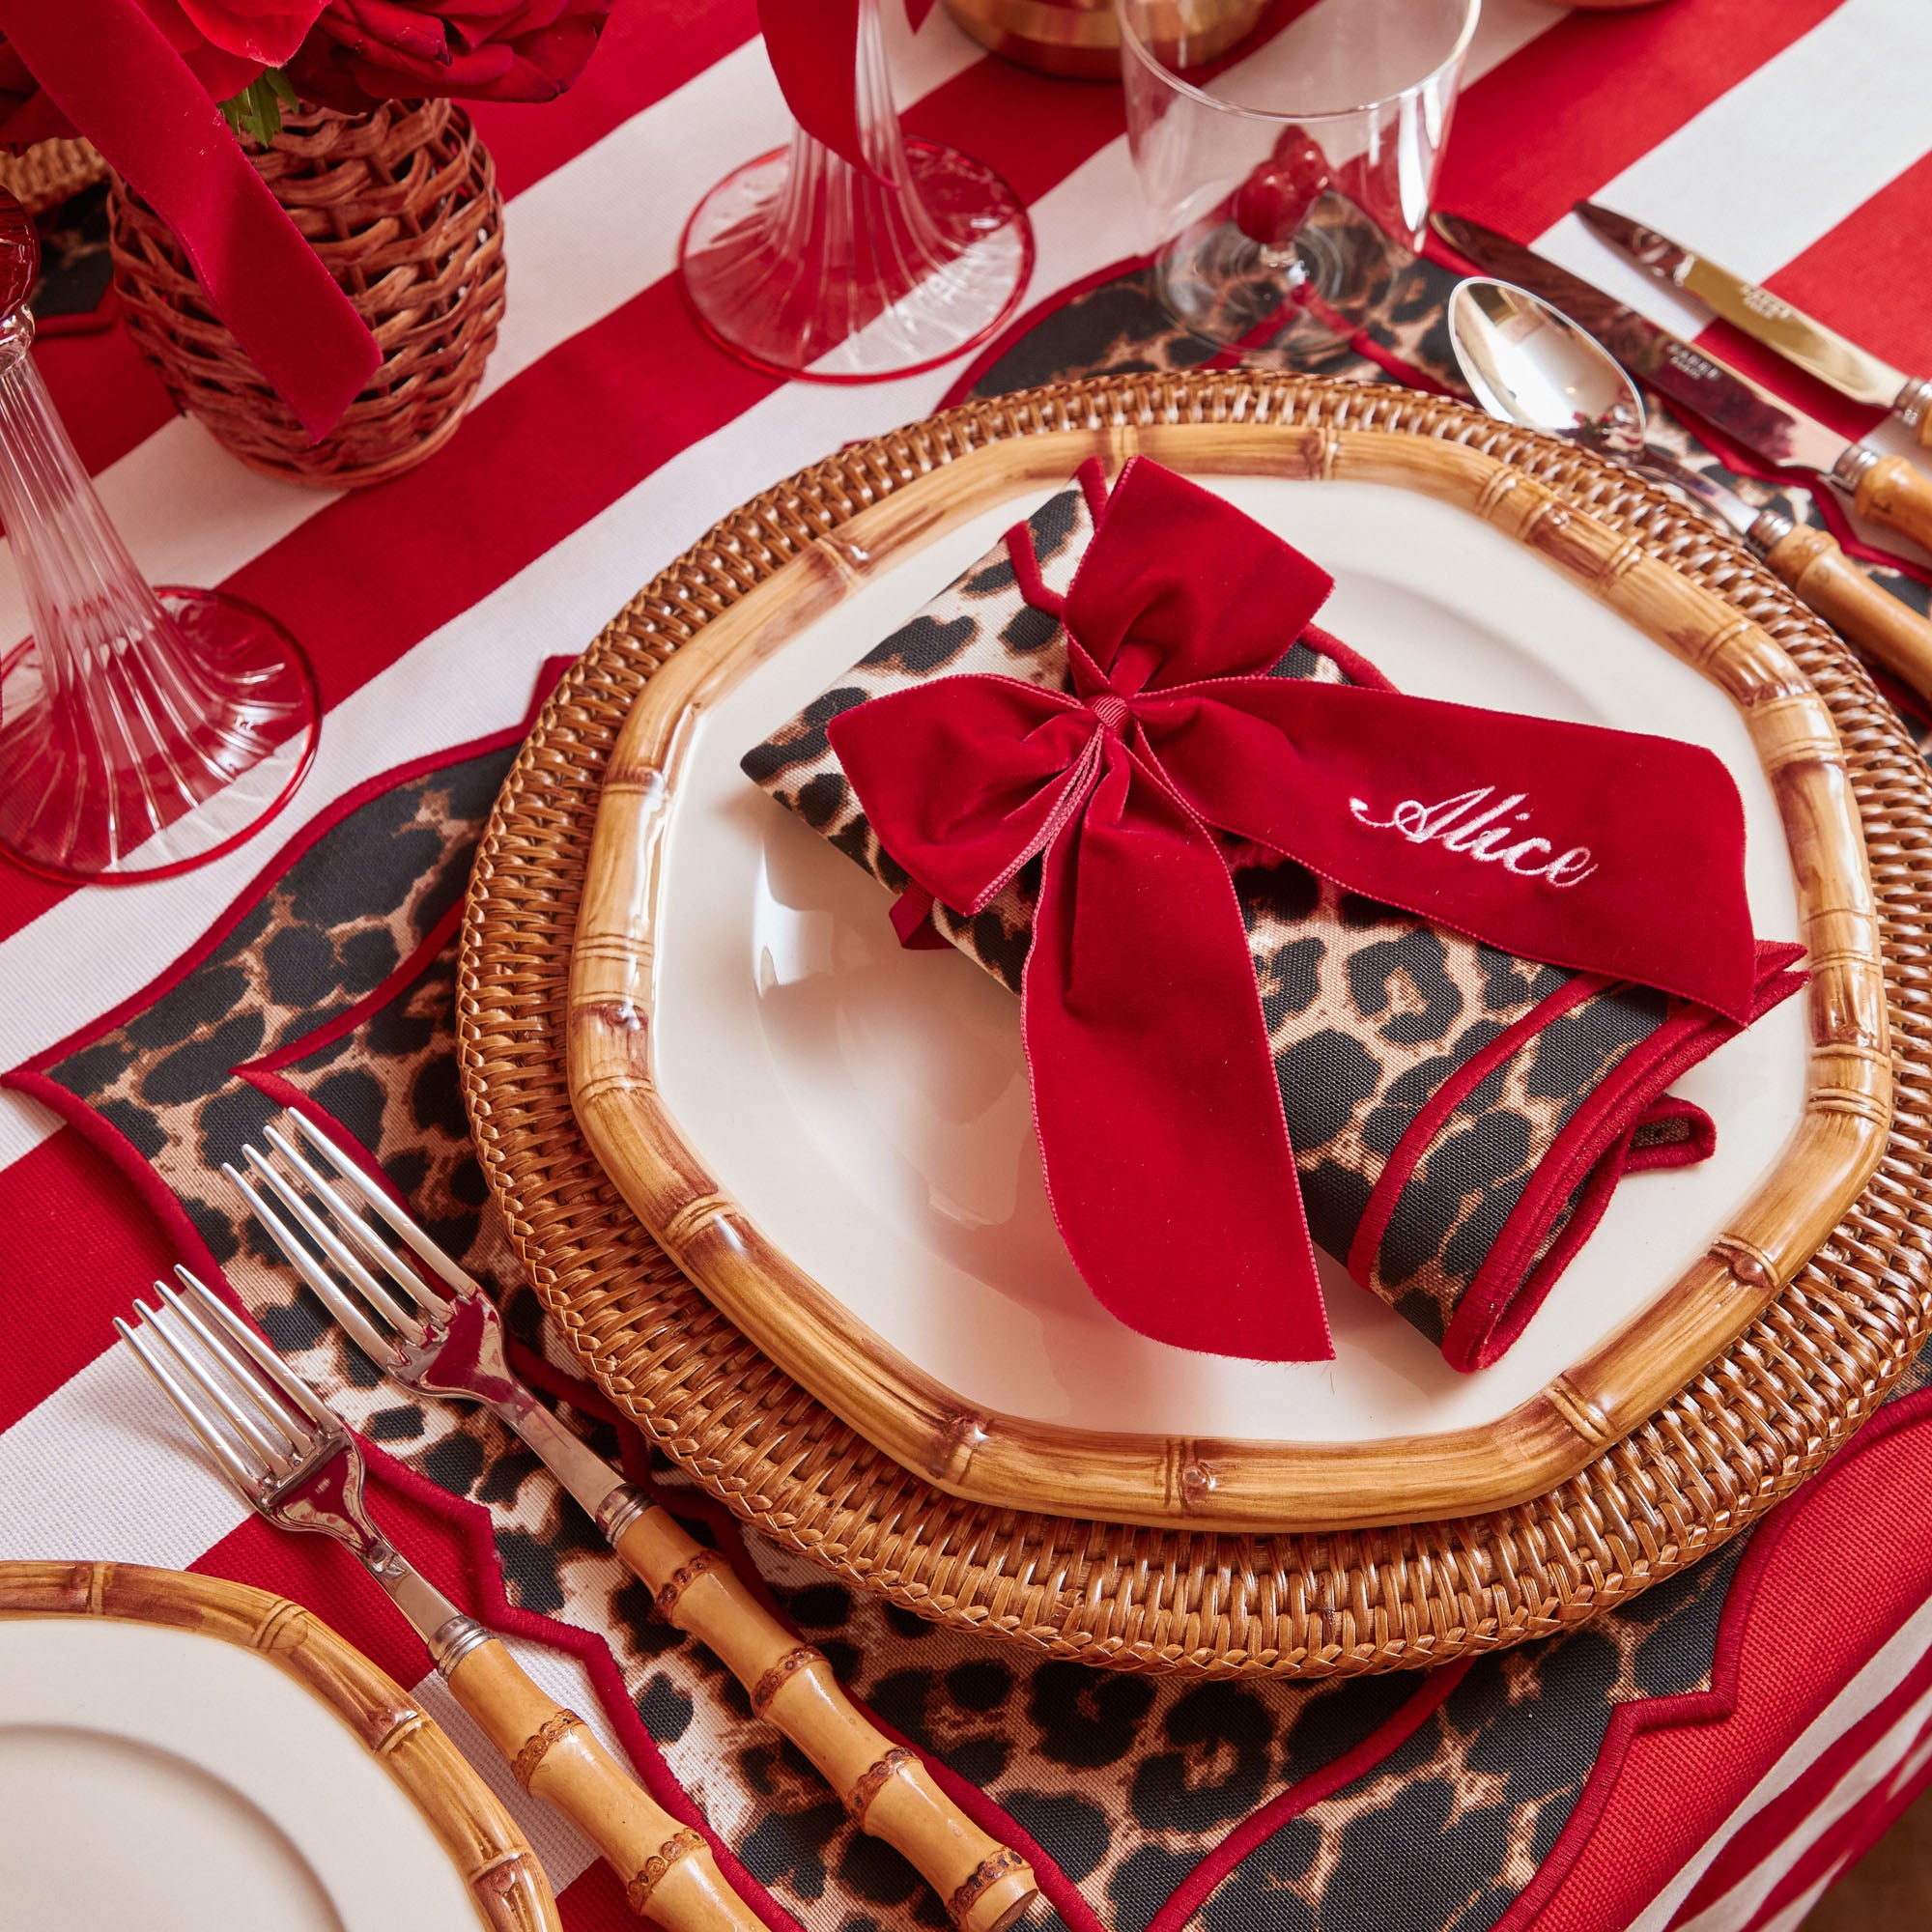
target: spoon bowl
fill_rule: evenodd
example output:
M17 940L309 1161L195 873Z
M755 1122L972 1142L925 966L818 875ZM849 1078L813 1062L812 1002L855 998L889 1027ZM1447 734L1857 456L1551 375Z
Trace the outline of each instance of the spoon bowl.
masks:
M1636 463L1646 456L1646 413L1640 395L1623 369L1594 338L1560 311L1528 291L1492 278L1471 278L1455 287L1448 306L1448 326L1455 356L1479 404L1492 416L1554 436L1625 462Z

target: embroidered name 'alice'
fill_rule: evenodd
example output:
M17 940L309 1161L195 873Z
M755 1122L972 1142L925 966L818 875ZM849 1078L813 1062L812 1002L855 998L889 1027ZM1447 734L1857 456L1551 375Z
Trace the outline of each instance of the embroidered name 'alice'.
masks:
M1494 799L1495 787L1484 785L1430 805L1414 799L1402 801L1387 819L1372 816L1366 801L1350 798L1350 809L1356 821L1374 829L1391 829L1417 845L1433 841L1478 863L1500 864L1510 872L1568 890L1597 870L1589 847L1577 846L1555 855L1549 841L1538 837L1518 838L1521 823L1531 815L1524 807L1527 795L1518 792Z

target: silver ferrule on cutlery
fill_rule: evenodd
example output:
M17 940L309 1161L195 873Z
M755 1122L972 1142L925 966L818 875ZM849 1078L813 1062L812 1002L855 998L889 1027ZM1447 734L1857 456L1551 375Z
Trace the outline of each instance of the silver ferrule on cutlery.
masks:
M1932 443L1932 380L1911 377L1771 292L1628 216L1587 200L1574 210L1585 224L1653 276L1698 298L1717 315L1854 402L1887 411L1917 435L1921 444Z
M702 1548L645 1492L627 1483L541 1404L510 1367L501 1316L481 1286L322 1130L294 1113L288 1117L301 1142L270 1125L264 1131L275 1159L253 1147L242 1150L247 1171L224 1167L264 1230L357 1347L392 1379L415 1391L481 1403L532 1449L592 1519L628 1567L649 1587L661 1616L703 1640L746 1688L755 1715L772 1722L819 1769L862 1829L892 1843L927 1878L963 1932L995 1932L1018 1916L1037 1889L1028 1861L977 1828L938 1787L915 1753L893 1744L849 1701L823 1655L786 1630L756 1601L719 1552Z

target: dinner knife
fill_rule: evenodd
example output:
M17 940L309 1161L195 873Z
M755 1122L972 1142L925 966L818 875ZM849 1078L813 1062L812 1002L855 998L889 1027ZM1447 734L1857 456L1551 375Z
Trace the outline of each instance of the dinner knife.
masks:
M1910 377L1768 291L1623 214L1587 201L1579 201L1574 210L1588 226L1659 280L1695 296L1719 316L1855 402L1888 411L1915 434L1919 444L1932 449L1932 380Z
M1673 466L1665 480L1697 498L1735 531L1802 600L1923 697L1932 698L1932 622L1876 583L1844 552L1830 532L1800 524L1773 509L1755 509L1728 487L1699 472ZM1594 335L1631 371L1675 398L1676 370L1653 337L1674 344L1676 340L1601 292L1492 230L1454 215L1432 215L1437 234L1461 255L1548 299ZM1699 353L1678 343L1688 356L1702 360Z
M1883 455L1862 441L1850 441L1722 362L1661 327L1634 310L1508 237L1463 217L1437 213L1430 217L1435 233L1466 260L1552 302L1592 334L1634 376L1777 469L1813 472L1849 495L1858 513L1932 550L1932 484L1903 457Z

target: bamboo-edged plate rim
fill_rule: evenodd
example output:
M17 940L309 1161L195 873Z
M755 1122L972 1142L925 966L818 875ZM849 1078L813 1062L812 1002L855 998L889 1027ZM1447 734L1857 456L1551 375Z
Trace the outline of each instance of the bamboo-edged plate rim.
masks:
M254 1587L213 1577L108 1562L0 1561L0 1618L64 1618L128 1622L173 1628L257 1652L344 1721L424 1818L461 1875L484 1923L502 1932L562 1932L554 1894L533 1849L498 1799L447 1736L390 1677L302 1605Z
M1890 1068L1877 920L1860 825L1832 715L1785 654L1753 622L1521 471L1476 448L1397 432L1186 423L1074 430L989 445L911 483L800 550L676 654L633 703L605 776L571 965L568 1063L575 1113L604 1170L667 1254L764 1353L872 1443L941 1490L987 1505L1126 1522L1246 1531L1310 1531L1437 1519L1511 1507L1554 1487L1651 1414L1739 1335L1813 1254L1873 1172L1890 1123ZM694 1150L656 1080L654 963L668 829L695 721L804 626L902 557L1010 497L1064 480L1090 455L1115 469L1138 452L1191 475L1230 473L1373 483L1421 492L1489 523L1551 564L1719 687L1743 715L1783 820L1809 964L1806 1090L1798 1127L1776 1164L1703 1253L1641 1311L1542 1389L1494 1421L1434 1434L1335 1442L1241 1440L1069 1428L970 1404L874 1334L771 1239Z
M521 1263L583 1369L689 1477L775 1542L906 1610L1045 1655L1126 1669L1311 1678L1424 1665L1556 1633L1673 1575L1751 1524L1826 1462L1899 1382L1932 1329L1932 1277L1920 1231L1932 1214L1932 784L1918 749L1843 643L1728 535L1635 473L1446 399L1380 385L1229 370L1098 377L972 403L843 450L752 499L649 582L564 676L505 781L473 868L458 967L458 1042L463 1087L480 1160ZM601 781L636 696L674 654L802 548L836 533L868 506L989 442L1071 430L1194 421L1402 430L1498 455L1722 598L1786 651L1829 706L1844 749L1878 898L1894 1061L1893 1123L1879 1169L1816 1256L1726 1350L1634 1431L1530 1502L1475 1517L1323 1534L1268 1536L1137 1527L991 1508L950 1496L875 1450L768 1359L678 1273L601 1171L571 1111L564 1056L568 969Z

